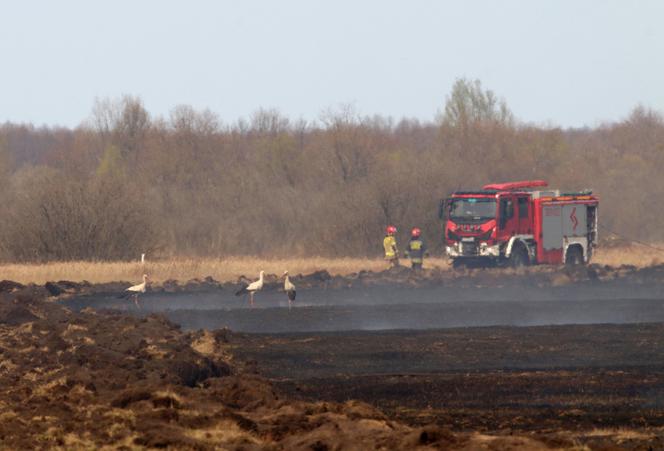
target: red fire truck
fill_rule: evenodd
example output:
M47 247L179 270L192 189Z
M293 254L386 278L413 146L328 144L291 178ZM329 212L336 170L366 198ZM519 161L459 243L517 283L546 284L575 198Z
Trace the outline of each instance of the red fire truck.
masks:
M562 194L559 190L545 189L548 185L545 181L536 180L486 185L479 191L457 191L441 203L441 216L445 221L444 237L446 253L456 266L463 264L505 263L515 266L544 263L577 265L589 262L597 242L598 198L589 191Z

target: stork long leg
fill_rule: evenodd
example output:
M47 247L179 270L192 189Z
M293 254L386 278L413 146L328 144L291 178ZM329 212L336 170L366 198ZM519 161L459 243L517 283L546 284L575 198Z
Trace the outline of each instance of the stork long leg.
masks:
M140 309L141 308L139 303L138 300L138 294L134 294L133 299L134 297L134 302L136 306L136 307Z
M250 305L252 309L254 306L254 293L252 290L249 295Z

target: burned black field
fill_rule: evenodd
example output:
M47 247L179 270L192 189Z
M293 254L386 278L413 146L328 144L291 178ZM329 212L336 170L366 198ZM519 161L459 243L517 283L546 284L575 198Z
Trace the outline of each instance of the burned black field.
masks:
M503 431L534 431L546 429L577 430L617 427L662 427L664 421L664 325L659 324L465 328L443 330L313 334L309 333L266 335L244 334L234 337L234 353L241 358L256 362L261 372L274 381L276 386L289 395L301 399L324 399L332 401L362 400L380 408L394 417L413 425L434 423L458 430Z
M62 302L76 311L87 307L117 310L140 316L159 312L188 330L228 328L236 332L269 333L407 329L412 330L460 327L503 326L664 322L664 268L654 267L638 270L632 267L610 268L596 266L570 270L542 267L523 271L501 270L479 270L460 272L435 270L415 273L406 268L378 273L365 272L346 277L332 276L324 272L292 277L299 290L294 309L288 310L286 297L276 276L269 277L265 289L257 294L255 308L250 308L246 298L234 296L238 284L208 281L192 281L182 284L173 281L157 287L142 296L140 309L131 302L117 297L123 285L90 286Z
M3 368L5 381L19 380L22 372L48 378L35 389L30 381L6 385L1 400L11 413L5 416L23 428L0 430L12 443L27 444L35 412L44 406L69 405L59 413L69 426L57 443L71 444L165 446L177 448L347 449L362 440L362 448L557 449L657 449L664 446L664 267L594 267L574 269L535 268L524 271L411 272L406 270L332 277L324 272L292 278L298 287L297 303L290 311L275 276L270 278L264 291L257 295L257 308L249 308L245 299L233 295L238 285L211 280L167 283L153 288L142 298L140 308L117 296L124 284L95 285L56 283L48 288L7 286L14 294L33 289L46 299L8 297L2 323L6 361ZM118 432L111 436L83 421L88 403L102 422ZM50 418L40 430L45 438L57 420ZM111 403L115 417L104 417L104 403ZM94 377L82 379L76 374L98 374L105 375L97 384ZM64 361L58 354L36 355L54 348L68 357ZM49 339L43 343L34 341L34 329ZM232 427L235 433L219 436L218 429Z

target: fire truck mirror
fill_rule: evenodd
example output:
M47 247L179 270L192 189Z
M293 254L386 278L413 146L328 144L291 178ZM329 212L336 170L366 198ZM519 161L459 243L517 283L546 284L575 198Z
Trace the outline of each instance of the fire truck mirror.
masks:
M439 207L439 213L438 211L439 217L442 221L443 220L446 218L447 207L448 203L446 199L442 200L441 201Z

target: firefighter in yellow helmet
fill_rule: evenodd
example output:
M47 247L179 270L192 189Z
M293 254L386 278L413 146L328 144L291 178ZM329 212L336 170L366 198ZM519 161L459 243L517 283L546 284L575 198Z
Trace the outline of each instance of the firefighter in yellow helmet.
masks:
M399 262L397 245L395 235L397 231L396 227L389 225L386 229L386 235L383 241L384 250L385 254L385 259L390 262L390 268L399 266Z
M406 248L405 255L410 258L412 269L418 270L422 268L423 262L424 257L426 252L426 246L424 242L421 238L421 230L416 227L411 230L411 238Z

